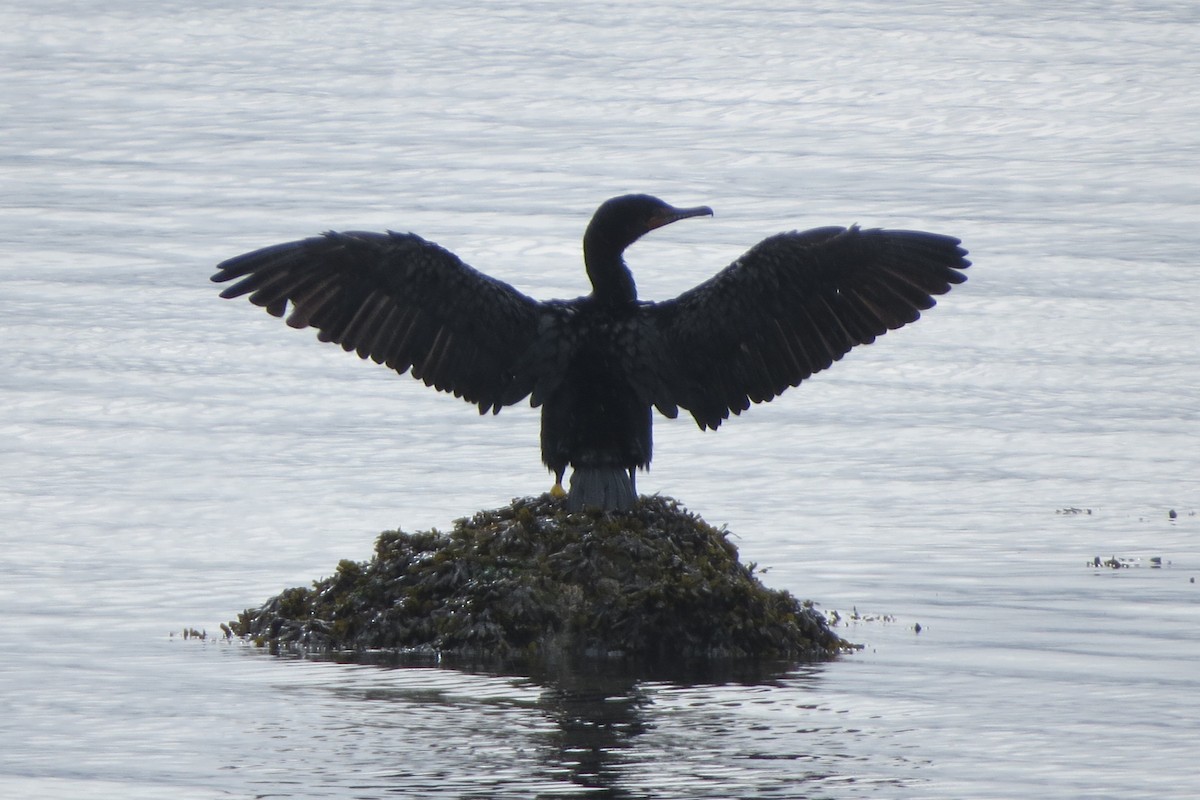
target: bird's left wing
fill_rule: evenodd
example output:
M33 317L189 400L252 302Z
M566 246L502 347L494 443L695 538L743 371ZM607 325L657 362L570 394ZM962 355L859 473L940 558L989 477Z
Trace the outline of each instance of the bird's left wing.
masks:
M529 351L537 339L545 309L540 304L505 283L476 271L450 252L413 234L360 232L330 232L321 236L272 246L229 259L218 266L213 282L238 281L220 293L225 299L249 294L249 300L278 318L287 314L287 324L296 328L315 327L320 340L332 342L402 373L409 371L424 383L478 405L481 413L520 401L533 390L539 377L521 366L530 364Z
M644 306L635 368L644 398L672 418L680 406L691 412L701 428L717 428L731 413L738 414L753 403L765 402L830 365L856 345L873 342L876 337L920 318L920 311L934 306L933 298L965 280L966 252L955 238L925 232L831 227L776 235L761 242L716 276L670 301Z

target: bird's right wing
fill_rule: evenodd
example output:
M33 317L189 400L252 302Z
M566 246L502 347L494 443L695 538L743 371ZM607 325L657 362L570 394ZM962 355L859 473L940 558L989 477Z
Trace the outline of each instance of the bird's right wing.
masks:
M554 312L505 283L474 270L450 252L411 233L329 232L321 236L272 246L229 259L218 266L213 282L238 281L220 293L225 299L249 294L249 300L279 318L288 313L287 324L296 328L315 327L321 340L332 342L402 373L409 371L424 383L478 405L481 413L515 403L535 389L539 376L529 368L537 363L530 353L547 322L543 317Z
M717 428L729 415L748 409L751 402L765 402L829 366L852 348L918 319L921 311L934 305L933 298L966 279L960 271L970 265L956 238L923 232L831 227L781 234L765 239L716 276L670 301L645 307L635 368L644 399L672 417L679 406L689 410L702 428Z

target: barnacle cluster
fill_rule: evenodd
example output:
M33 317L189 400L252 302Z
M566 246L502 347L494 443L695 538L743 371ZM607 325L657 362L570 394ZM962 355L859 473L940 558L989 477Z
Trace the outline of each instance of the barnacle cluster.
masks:
M234 632L265 646L322 650L387 650L502 658L562 658L609 656L645 659L718 658L789 659L827 657L851 646L831 631L821 613L786 592L766 588L739 559L726 531L715 529L668 497L642 497L630 513L566 512L561 501L547 495L514 500L511 505L458 520L449 533L387 531L378 537L373 558L365 562L342 560L333 575L303 587L288 589L231 623Z

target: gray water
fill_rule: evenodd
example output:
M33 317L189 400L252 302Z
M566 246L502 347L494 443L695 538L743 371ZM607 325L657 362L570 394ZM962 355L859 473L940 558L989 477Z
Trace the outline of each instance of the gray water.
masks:
M1194 797L1200 777L1195 755L1200 723L1200 347L1197 335L1200 235L1200 5L1179 3L814 3L802 13L750 2L437 3L48 2L0 7L0 432L0 796L16 798L444 797L789 798ZM218 260L260 246L338 228L414 230L538 298L584 294L578 238L598 202L625 191L653 192L678 205L711 204L717 215L653 233L628 253L643 297L663 299L696 284L775 231L833 224L921 228L960 236L973 253L972 277L915 326L890 335L780 398L704 435L689 420L658 421L656 461L638 488L671 495L733 533L744 560L758 562L768 583L816 601L865 649L832 662L740 673L499 675L446 665L406 668L274 658L245 644L181 638L185 626L208 629L284 588L328 574L341 558L367 559L378 530L431 528L550 486L537 454L537 414L521 407L482 420L471 407L294 332L245 303L220 301L207 278ZM1126 559L1123 570L1090 566L1095 557Z

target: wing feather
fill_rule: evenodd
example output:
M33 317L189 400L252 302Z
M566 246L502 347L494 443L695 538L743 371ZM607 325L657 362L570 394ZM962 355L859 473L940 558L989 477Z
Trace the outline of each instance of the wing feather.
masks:
M539 330L547 327L544 317L558 313L504 283L476 271L446 250L411 233L329 232L321 236L275 245L229 259L218 266L213 282L235 281L220 294L227 299L242 296L296 328L315 327L320 340L339 344L343 349L402 373L410 371L416 379L477 404L481 412L517 402L529 394L541 376L530 352L538 349Z
M738 414L752 403L765 402L841 359L852 348L919 319L922 312L935 304L934 297L965 281L966 252L953 237L915 231L828 227L776 235L764 240L716 276L671 301L645 306L643 325L649 345L640 354L639 370L657 377L645 381L649 401L661 409L681 407L689 411L702 428L717 428L731 413Z

